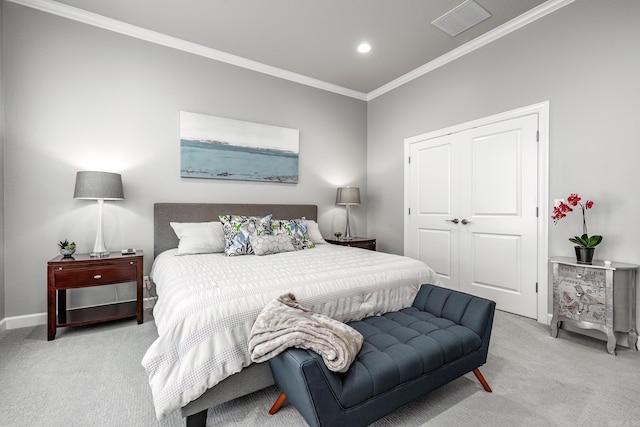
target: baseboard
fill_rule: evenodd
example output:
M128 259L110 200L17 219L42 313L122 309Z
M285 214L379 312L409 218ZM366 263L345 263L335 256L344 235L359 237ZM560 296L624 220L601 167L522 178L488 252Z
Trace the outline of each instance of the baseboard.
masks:
M44 313L40 313L18 316L7 317L1 320L0 321L0 332L6 330L38 326L47 324L47 314L45 311ZM145 298L143 301L143 309L148 309L153 307L155 302L155 298Z
M6 329L8 330L28 327L32 327L48 323L47 322L47 313L38 313L26 315L9 317L5 318L6 322Z

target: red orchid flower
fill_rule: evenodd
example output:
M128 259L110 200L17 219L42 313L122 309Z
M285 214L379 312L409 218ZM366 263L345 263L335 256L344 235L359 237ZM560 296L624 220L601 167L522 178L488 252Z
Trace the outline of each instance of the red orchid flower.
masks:
M573 193L568 196L567 201L570 205L575 206L577 206L581 199L577 194Z
M581 198L575 193L571 193L567 198L567 204L561 201L560 201L558 205L553 207L553 214L551 217L556 225L559 220L567 216L566 214L573 211L571 206L575 207L578 206L581 208L583 221L583 232L582 236L574 236L573 238L569 238L570 241L580 246L587 247L596 247L602 240L602 236L598 235L588 236L585 215L585 209L590 209L594 206L594 201L588 200L584 203L581 203Z

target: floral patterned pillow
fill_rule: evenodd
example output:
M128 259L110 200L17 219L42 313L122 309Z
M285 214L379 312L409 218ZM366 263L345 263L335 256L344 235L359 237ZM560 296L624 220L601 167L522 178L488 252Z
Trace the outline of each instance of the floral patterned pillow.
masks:
M252 234L261 235L270 234L270 224L271 214L263 217L232 215L224 215L219 217L223 225L225 240L225 254L228 256L235 256L253 254L254 252L250 242L250 237Z
M297 250L309 249L314 248L313 242L308 238L307 231L306 218L303 217L298 219L278 220L271 220L271 234L276 235L286 235L290 237L296 251Z
M250 238L251 245L255 254L259 256L293 251L295 250L291 238L286 235L260 235L252 234Z

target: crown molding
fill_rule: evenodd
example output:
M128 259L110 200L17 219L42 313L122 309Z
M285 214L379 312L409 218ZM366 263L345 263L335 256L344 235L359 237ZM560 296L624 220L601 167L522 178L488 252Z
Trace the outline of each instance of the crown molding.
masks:
M123 22L52 0L7 0L7 1L86 24L164 46L279 78L364 101L369 101L403 85L481 47L486 45L514 31L575 1L576 0L549 0L524 14L429 62L372 91L367 94L265 64L154 31Z
M540 5L502 25L445 54L374 90L367 94L367 102L411 81L484 46L557 10L575 1L576 0L549 0Z
M51 0L6 0L14 3L93 26L167 47L172 48L214 60L301 84L361 100L366 100L366 94L296 73L285 70L208 47L120 21L91 12Z

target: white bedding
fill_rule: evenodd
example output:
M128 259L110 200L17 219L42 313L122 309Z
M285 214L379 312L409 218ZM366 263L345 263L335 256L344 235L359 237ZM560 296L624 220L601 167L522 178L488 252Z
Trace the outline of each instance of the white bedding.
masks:
M148 375L157 415L160 419L197 398L208 389L251 363L247 341L255 319L266 304L286 292L292 292L299 302L317 312L345 322L400 309L411 305L420 285L424 283L439 284L436 273L422 262L410 258L343 246L324 244L313 249L265 256L253 255L230 257L220 254L177 256L176 248L160 254L154 262L151 275L156 285L158 300L153 311L159 337L149 348L142 361Z

